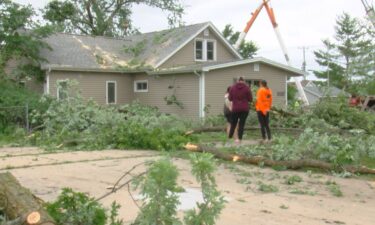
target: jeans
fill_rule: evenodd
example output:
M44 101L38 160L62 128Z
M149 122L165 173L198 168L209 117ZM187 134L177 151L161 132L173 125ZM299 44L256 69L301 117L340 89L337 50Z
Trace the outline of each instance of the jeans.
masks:
M230 130L229 134L229 138L232 138L237 124L238 124L238 136L239 140L242 140L244 130L246 119L248 115L249 112L247 111L245 112L232 112L232 118Z

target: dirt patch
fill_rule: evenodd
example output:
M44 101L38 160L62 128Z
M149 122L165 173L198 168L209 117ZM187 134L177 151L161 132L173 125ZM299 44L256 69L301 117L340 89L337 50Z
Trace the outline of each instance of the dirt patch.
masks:
M217 182L220 189L224 194L228 202L217 224L221 225L238 224L254 224L261 225L286 224L290 225L299 224L347 224L370 225L375 224L373 213L375 206L375 181L371 181L353 178L348 179L319 174L289 171L277 171L269 169L232 163L221 163L216 174ZM58 195L62 187L70 187L78 191L86 192L95 197L103 195L124 172L141 162L159 157L156 151L120 151L116 150L51 153L47 154L39 149L31 148L8 148L0 150L0 172L9 171L26 187L30 189L35 195L46 201L54 200ZM120 211L120 216L128 223L134 219L138 212L138 208L133 202L126 190L121 190L116 193L102 200L103 205L109 206L111 202L115 200L123 206ZM199 186L190 172L190 165L188 161L183 159L174 159L174 163L179 169L180 173L179 182L184 188L196 190ZM342 191L343 197L335 197L333 186ZM145 168L139 167L133 173L143 172Z

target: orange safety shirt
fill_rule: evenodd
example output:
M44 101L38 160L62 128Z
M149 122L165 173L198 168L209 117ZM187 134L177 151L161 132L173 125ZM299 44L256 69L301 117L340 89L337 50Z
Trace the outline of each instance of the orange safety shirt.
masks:
M261 111L265 116L270 109L271 109L272 103L272 93L271 89L263 87L261 87L257 92L256 106L256 110L259 111Z

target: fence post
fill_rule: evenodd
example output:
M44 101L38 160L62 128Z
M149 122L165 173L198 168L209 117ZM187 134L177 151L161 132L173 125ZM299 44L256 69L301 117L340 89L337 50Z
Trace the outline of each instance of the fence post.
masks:
M26 114L26 129L28 133L30 129L29 124L29 106L27 102L26 105L25 109L26 111L25 110Z

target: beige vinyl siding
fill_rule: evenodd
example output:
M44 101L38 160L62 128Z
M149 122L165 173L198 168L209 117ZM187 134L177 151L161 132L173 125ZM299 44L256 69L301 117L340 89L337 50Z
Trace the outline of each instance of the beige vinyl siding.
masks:
M25 83L25 87L30 90L34 91L40 94L43 94L44 92L44 86L43 82L39 81L38 81L34 78L30 79L32 80L27 80Z
M143 75L134 75L134 81L141 80L148 80L148 92L134 92L134 99L139 101L144 104L152 106L156 106L161 112L175 114L179 116L193 119L197 119L199 116L199 78L194 74L160 75L162 76L149 76L145 74ZM169 86L175 86L176 88L175 95L178 100L183 103L183 109L181 109L175 105L167 105L164 99L167 96L171 96L173 93L173 89L169 88Z
M84 72L73 72L51 71L49 77L49 91L50 95L57 97L57 91L56 82L59 80L63 80L67 79L72 80L77 80L79 84L78 83L78 88L85 99L92 99L98 103L103 105L106 104L106 81L116 81L116 104L122 104L131 103L133 99L133 88L132 84L133 79L131 75L127 74L106 73Z
M12 79L16 80L16 78L13 73L14 70L17 69L18 65L26 64L30 63L30 61L26 59L18 59L20 60L10 59L6 64L4 71L7 75L9 77ZM19 81L25 81L25 87L30 90L34 91L40 94L43 94L43 83L42 81L38 81L33 77L26 77L26 78Z
M196 62L195 59L195 38L182 48L175 54L159 67L161 68L176 67L176 66L189 65L197 63L203 63L201 62ZM225 44L221 41L219 37L215 35L213 30L209 29L209 36L204 36L204 32L200 33L196 38L203 39L215 40L216 42L216 61L221 62L233 60L238 59L238 57L231 52Z
M205 101L206 105L210 105L209 113L212 115L223 114L224 95L227 87L233 84L233 80L241 76L242 76L246 79L265 79L267 82L273 93L273 104L284 108L286 101L285 91L286 85L286 79L287 73L284 71L268 65L264 64L260 64L260 71L255 73L254 68L254 64L248 64L244 65L236 66L206 72L205 79L206 89L205 97ZM277 96L279 91L279 94L284 94L284 96Z

